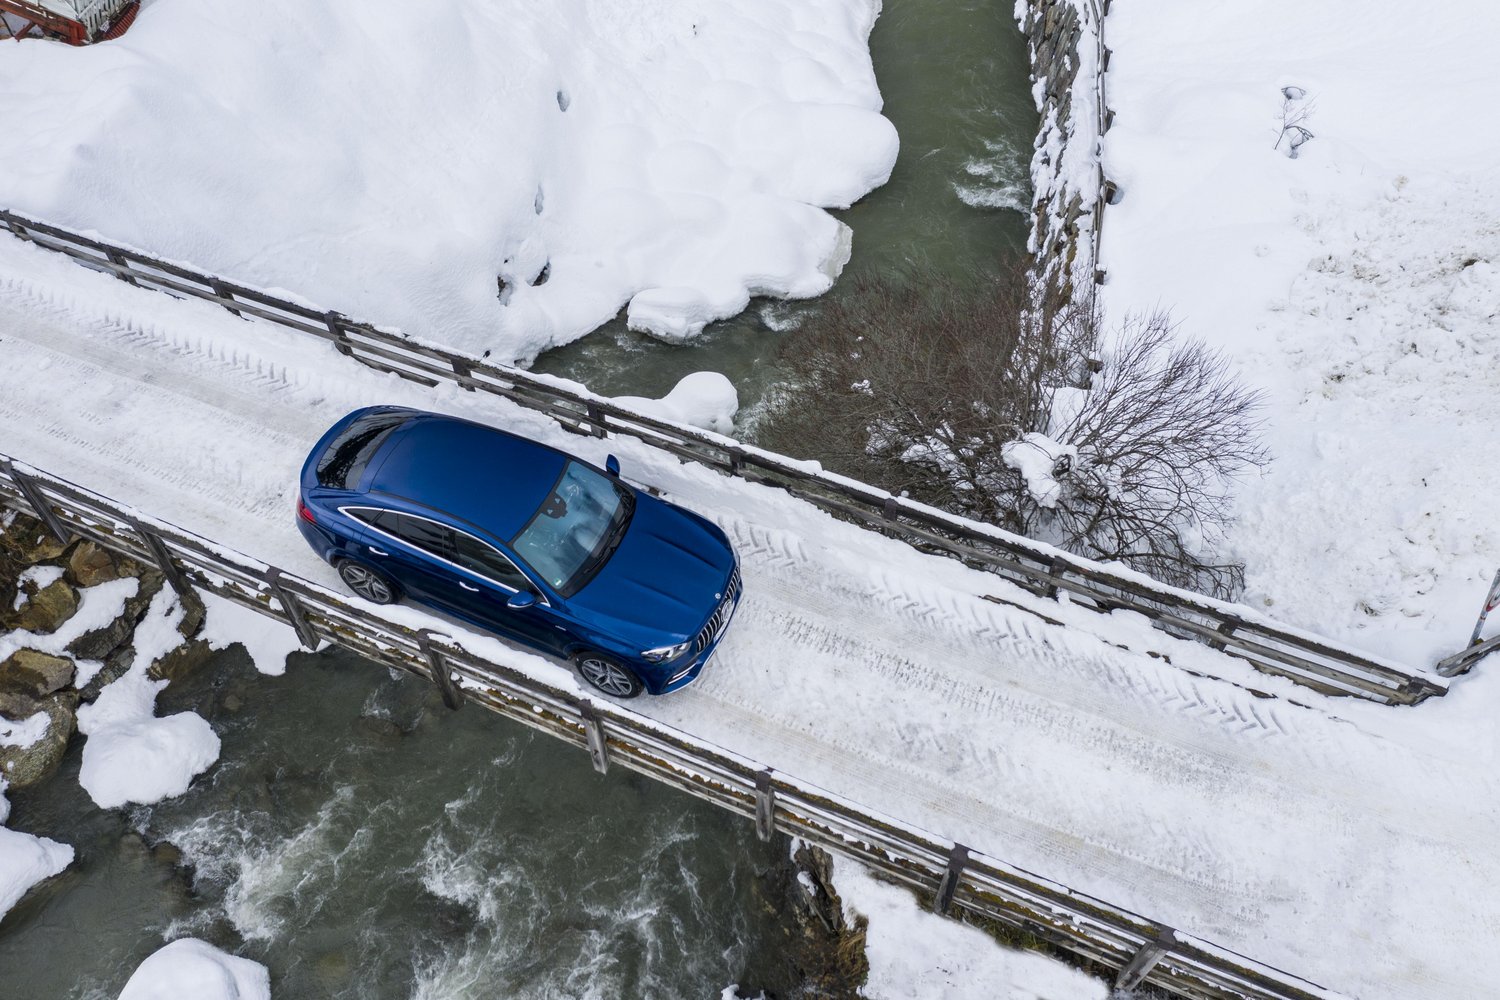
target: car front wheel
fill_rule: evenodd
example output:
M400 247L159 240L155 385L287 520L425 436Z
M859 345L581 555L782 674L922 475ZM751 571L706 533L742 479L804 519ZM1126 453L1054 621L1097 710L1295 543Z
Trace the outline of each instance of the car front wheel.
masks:
M573 660L584 680L598 690L613 697L625 699L637 697L645 688L638 677L628 668L609 657L594 652L585 652L577 655Z
M393 604L399 599L399 593L395 584L382 573L353 561L344 561L339 564L338 571L345 584L357 595L375 604Z

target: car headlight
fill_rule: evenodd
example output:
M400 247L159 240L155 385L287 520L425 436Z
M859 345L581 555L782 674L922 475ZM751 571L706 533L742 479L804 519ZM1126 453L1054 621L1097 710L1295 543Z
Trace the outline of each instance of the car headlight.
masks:
M674 659L685 653L691 645L691 639L678 644L643 651L640 655L645 659L654 663L658 663Z

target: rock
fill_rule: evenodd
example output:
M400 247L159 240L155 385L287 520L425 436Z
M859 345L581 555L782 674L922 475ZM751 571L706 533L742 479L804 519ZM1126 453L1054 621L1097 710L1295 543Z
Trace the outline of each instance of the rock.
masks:
M184 614L177 627L184 639L194 639L200 634L206 621L206 609L200 597L194 592L185 600L179 595L178 602L183 609Z
M17 790L37 785L51 775L63 759L69 742L76 728L77 692L62 691L40 700L36 705L36 710L45 712L49 718L49 726L44 736L29 747L0 746L0 775L4 776L10 787Z
M225 712L231 714L239 713L243 706L243 700L237 695L232 693L225 696L222 702L222 707Z
M0 689L29 695L33 698L42 698L72 684L75 674L75 665L71 660L31 649L19 649L0 664Z
M104 666L79 692L81 699L86 702L91 703L96 700L104 687L126 674L136 658L134 648L127 644L115 649L104 661Z
M4 545L20 564L27 566L55 559L62 554L67 544L55 538L41 521L26 515L20 515L6 532L0 535L0 544Z
M136 625L163 584L163 579L159 573L151 572L142 576L136 595L126 601L121 615L107 625L84 634L68 645L66 651L78 659L101 660L109 661L111 654L129 642Z
M0 715L13 720L24 719L29 717L37 711L38 698L28 693L20 691L9 691L0 689Z
M62 577L32 595L19 611L11 611L4 616L3 624L12 629L42 634L49 634L56 631L76 613L78 605L78 592Z
M188 677L202 667L212 656L213 650L206 640L189 640L164 654L153 662L148 669L147 676L153 679L175 681Z
M81 540L74 543L66 556L65 563L68 580L79 588L86 588L118 579L124 575L111 552L91 541Z

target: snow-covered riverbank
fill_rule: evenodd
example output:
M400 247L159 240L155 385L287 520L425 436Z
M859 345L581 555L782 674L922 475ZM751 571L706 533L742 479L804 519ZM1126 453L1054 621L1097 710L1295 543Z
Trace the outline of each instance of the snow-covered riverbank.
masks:
M1281 0L1252 5L1162 0L1116 6L1107 21L1110 102L1117 115L1105 145L1107 172L1124 194L1107 212L1103 252L1110 279L1103 296L1112 314L1167 307L1186 333L1224 349L1267 394L1267 429L1275 464L1242 487L1232 547L1248 565L1248 601L1278 618L1411 661L1428 663L1463 646L1500 557L1500 521L1493 516L1496 475L1489 466L1500 386L1493 360L1500 344L1500 74L1491 49L1500 32L1500 7L1477 0L1432 5L1400 0L1312 5Z
M898 140L881 107L866 40L880 5L869 0L737 4L723 0L663 0L627 5L581 0L540 5L442 0L416 8L391 0L350 4L271 0L252 9L222 0L154 0L124 38L83 51L43 42L8 46L0 67L0 92L13 95L0 143L0 174L8 207L104 232L156 252L326 301L454 346L522 359L585 334L627 306L631 325L671 338L691 337L708 321L742 311L751 295L807 297L826 291L849 254L850 232L822 209L847 206L889 177Z

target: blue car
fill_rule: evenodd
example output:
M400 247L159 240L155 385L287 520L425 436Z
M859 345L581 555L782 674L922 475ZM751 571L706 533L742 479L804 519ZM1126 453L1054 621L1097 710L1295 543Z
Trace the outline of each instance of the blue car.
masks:
M742 595L738 559L722 530L704 518L622 482L613 455L605 471L559 450L479 423L402 407L378 406L357 410L336 423L313 448L302 469L297 524L306 540L358 596L380 605L411 599L548 654L572 660L587 683L616 698L672 692L694 681L715 652Z

